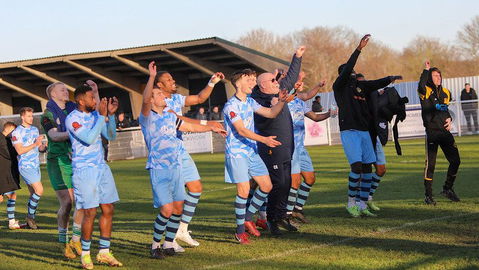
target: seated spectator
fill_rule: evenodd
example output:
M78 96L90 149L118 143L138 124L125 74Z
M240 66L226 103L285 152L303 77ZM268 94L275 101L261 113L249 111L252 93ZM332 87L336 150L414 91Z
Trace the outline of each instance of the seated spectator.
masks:
M200 107L197 113L195 118L199 120L207 120L207 116L205 112L205 109L202 107Z
M216 120L214 121L222 120L222 114L219 110L219 107L218 106L214 106L209 116L209 120Z
M323 108L321 104L321 98L320 96L316 96L314 101L312 103L312 111L315 112L322 112L323 110Z

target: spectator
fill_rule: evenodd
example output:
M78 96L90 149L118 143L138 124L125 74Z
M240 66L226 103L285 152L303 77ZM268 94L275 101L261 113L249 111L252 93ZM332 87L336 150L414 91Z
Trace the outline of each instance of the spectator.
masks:
M320 96L316 96L314 101L312 103L312 111L315 112L322 112L323 110L323 108L321 104L321 98Z
M471 118L472 118L474 122L475 128L474 132L477 133L479 132L478 123L477 113L478 107L478 100L477 102L478 97L477 94L473 88L471 88L470 84L466 83L464 88L461 92L461 97L460 95L462 109L464 113L466 120L469 132L473 133L472 126L472 122Z
M209 120L216 120L214 121L222 120L222 115L219 110L219 107L218 106L214 106L210 114L209 115Z
M131 126L130 121L125 117L125 113L124 112L120 112L118 115L117 129L121 130L122 129L127 128Z
M205 109L202 107L200 107L197 113L195 118L199 120L207 120L207 116L205 112Z

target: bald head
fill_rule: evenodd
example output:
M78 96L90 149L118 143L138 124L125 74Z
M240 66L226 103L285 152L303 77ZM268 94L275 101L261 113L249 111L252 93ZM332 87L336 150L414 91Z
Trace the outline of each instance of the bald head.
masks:
M275 94L279 93L279 83L276 81L275 76L273 73L261 73L257 78L257 84L262 92L266 94Z

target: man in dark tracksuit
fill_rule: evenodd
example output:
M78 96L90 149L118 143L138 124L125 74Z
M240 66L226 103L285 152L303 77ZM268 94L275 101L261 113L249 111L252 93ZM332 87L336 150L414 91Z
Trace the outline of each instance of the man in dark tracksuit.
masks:
M438 146L443 150L445 156L449 163L446 180L441 193L447 198L455 202L460 200L452 189L460 163L460 156L454 138L450 132L452 125L452 119L448 109L449 102L451 101L451 95L450 91L441 85L442 79L440 70L436 68L430 68L430 63L426 60L425 67L420 78L418 86L418 93L420 97L423 123L426 131L426 165L424 178L425 194L425 204L436 205L432 195L432 183L437 154Z
M294 139L292 126L292 121L288 106L284 106L279 115L273 119L265 118L257 114L254 115L255 126L259 135L264 136L277 136L276 140L283 144L272 149L264 144L258 142L258 151L260 156L268 168L273 187L268 196L267 219L270 232L275 235L281 234L278 225L290 231L295 231L297 230L286 217L286 211L287 201L291 184L291 161L294 148ZM271 73L264 73L257 77L257 85L253 90L251 97L262 106L267 107L271 107L277 100L279 90L292 90L298 78L301 67L302 55L305 49L304 47L300 47L294 56L285 77L278 83L275 78L275 74Z
M347 210L352 217L359 217L360 215L371 216L377 216L368 210L367 203L371 187L372 175L372 166L376 161L376 156L373 141L376 142L375 128L373 119L368 106L367 99L370 93L386 86L397 79L401 79L401 76L391 76L376 80L357 80L354 67L362 49L367 45L370 35L365 35L356 49L353 53L346 64L341 65L338 69L339 76L333 84L334 96L339 109L339 123L341 139L344 151L347 157L351 170L349 174L349 185ZM357 192L359 192L359 205L357 205L356 200Z

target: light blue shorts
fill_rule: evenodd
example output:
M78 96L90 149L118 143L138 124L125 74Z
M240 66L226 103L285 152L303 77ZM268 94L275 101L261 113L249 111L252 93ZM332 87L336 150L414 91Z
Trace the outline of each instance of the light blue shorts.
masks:
M383 147L378 138L377 140L375 152L376 154L376 164L379 165L384 165L386 164L386 160L384 151Z
M41 175L40 168L19 168L20 175L21 175L27 185L30 185L34 183L42 181L41 180Z
M291 174L298 174L301 172L314 172L314 170L310 156L306 149L307 148L302 147L300 148L295 148L291 165Z
M233 158L229 157L225 157L225 183L232 183L236 184L248 181L254 176L258 176L269 175L267 168L260 156L256 152L247 158L245 157Z
M149 169L151 187L152 185L153 203L154 207L157 208L170 203L178 201L184 201L186 197L184 185L184 181L182 180L180 167L172 169Z
M119 198L115 183L109 166L105 164L101 164L95 167L87 167L73 170L72 180L77 209L89 209L98 207L101 204L108 204L118 202Z
M360 162L364 164L375 163L376 161L376 155L370 136L369 132L365 131L353 130L346 130L340 132L341 139L343 148L349 163L350 164Z
M200 180L200 176L194 161L186 150L181 154L181 176L183 177L184 183L188 183L192 181Z

